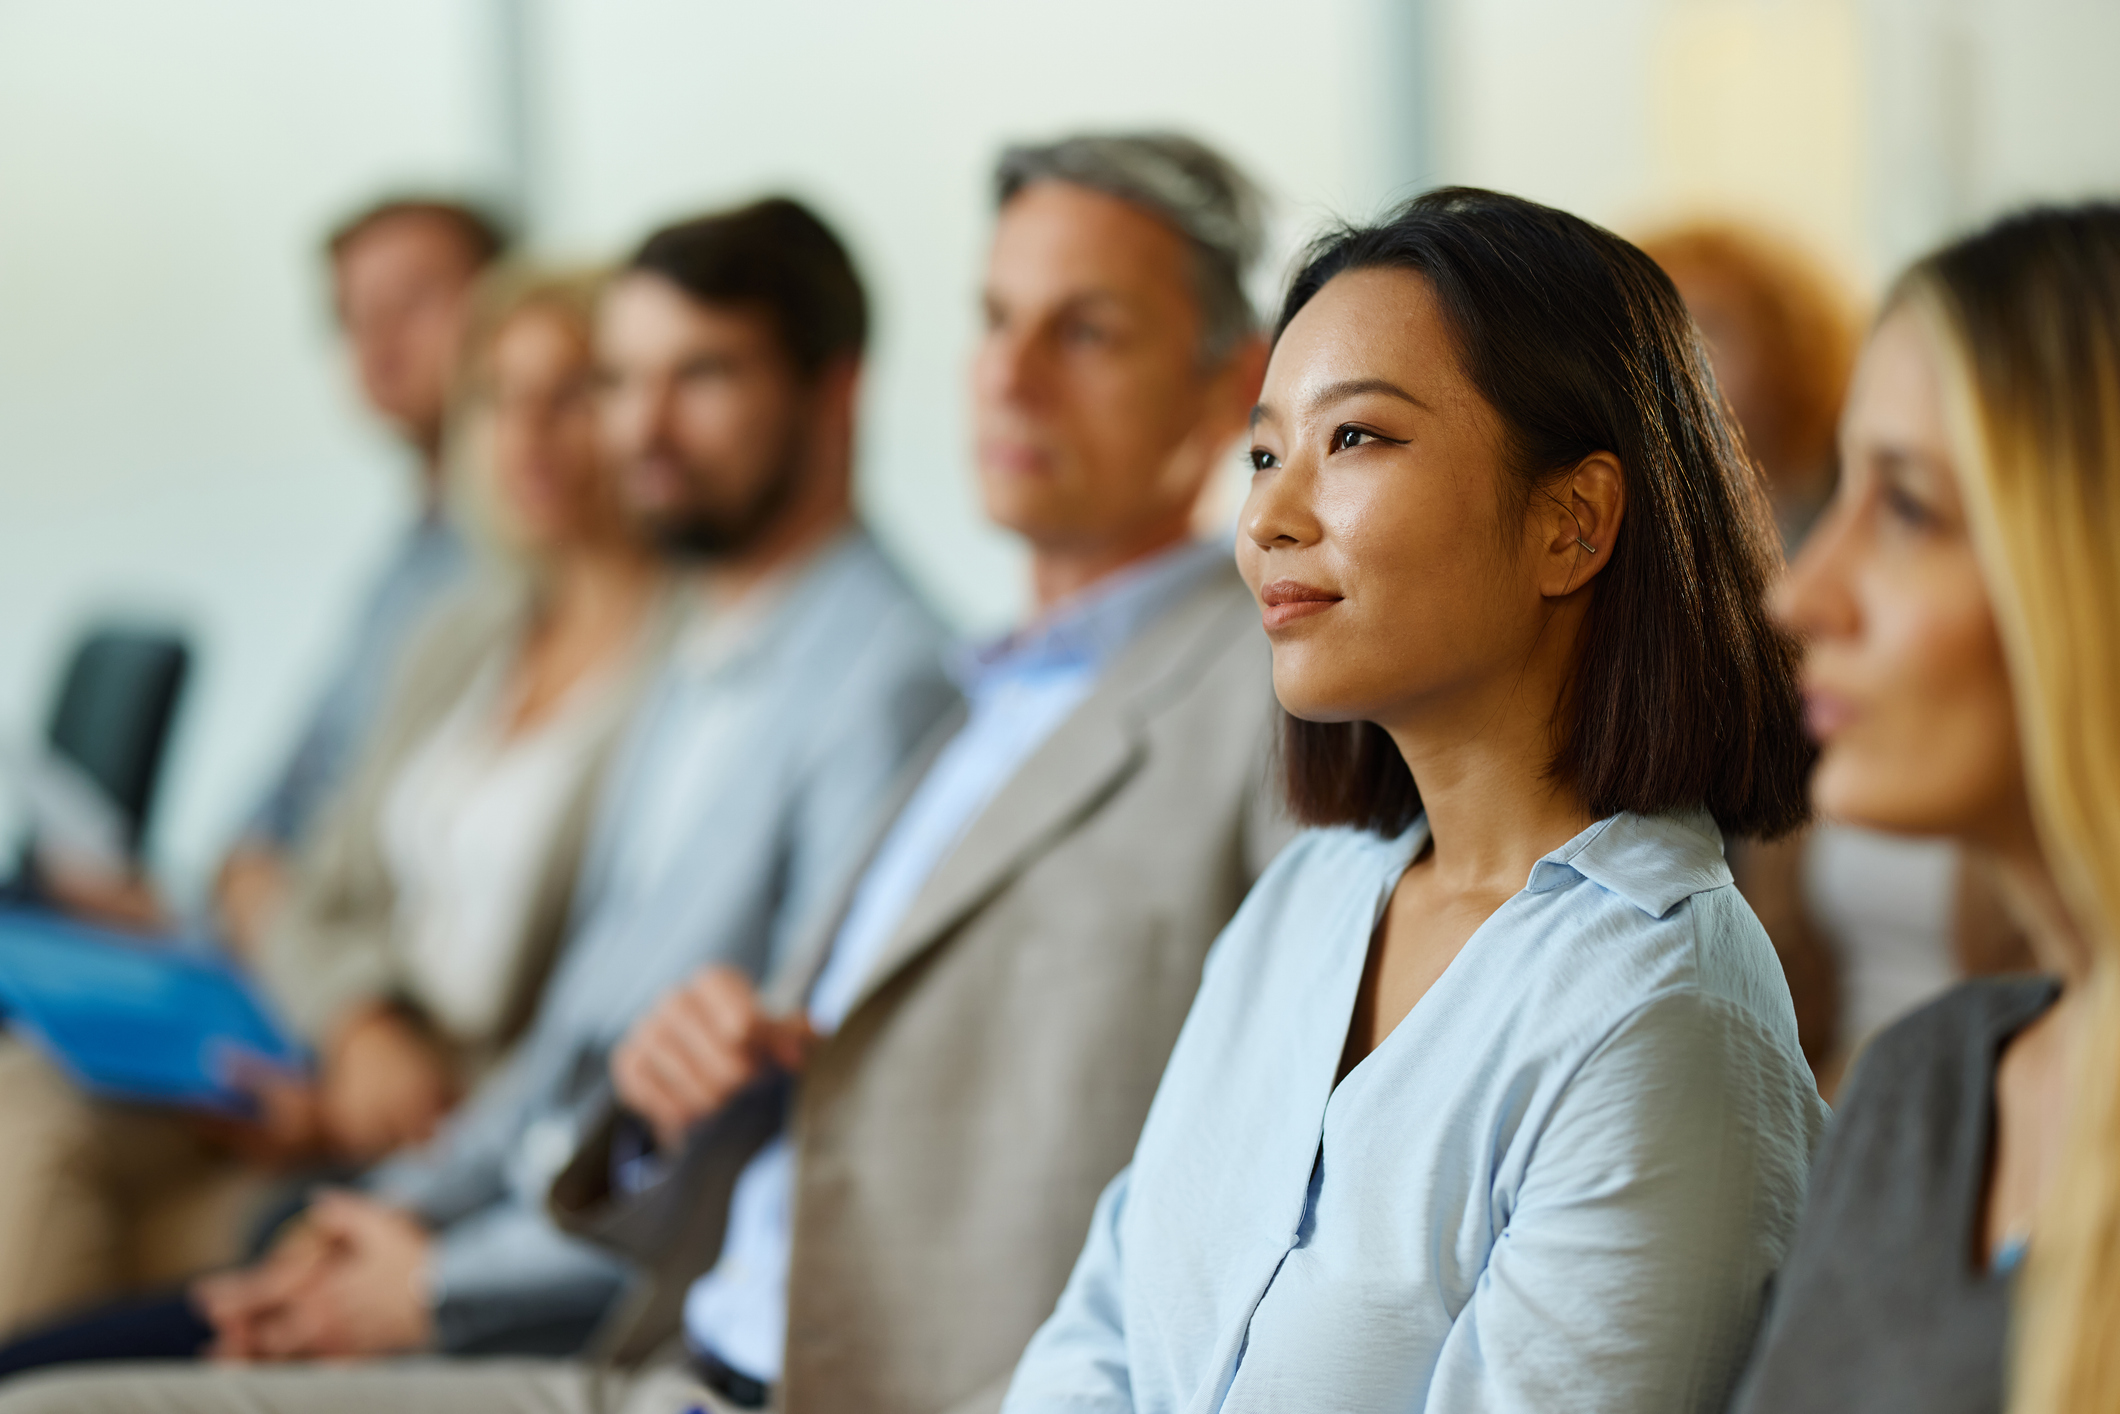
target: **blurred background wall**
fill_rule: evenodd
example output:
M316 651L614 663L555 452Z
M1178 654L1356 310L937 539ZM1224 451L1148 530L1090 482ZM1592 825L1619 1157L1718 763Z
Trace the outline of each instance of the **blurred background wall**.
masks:
M852 238L878 299L879 330L866 393L865 503L888 541L949 614L971 629L1002 623L1020 604L1014 555L981 524L969 490L961 386L986 223L985 165L1003 140L1086 126L1178 125L1226 148L1277 193L1281 255L1258 293L1268 299L1299 241L1332 216L1362 217L1440 180L1494 185L1567 207L1633 234L1702 213L1752 218L1804 242L1867 295L1921 247L2012 202L2120 189L2120 4L2091 0L1081 0L1062 6L983 0L787 0L770 6L707 0L84 0L0 0L0 743L38 731L59 656L86 618L114 614L182 624L202 649L164 800L157 855L169 877L195 885L305 708L356 585L408 503L410 472L386 438L364 421L338 366L316 242L335 216L390 188L470 188L515 209L537 253L606 258L661 219L779 187L812 200Z

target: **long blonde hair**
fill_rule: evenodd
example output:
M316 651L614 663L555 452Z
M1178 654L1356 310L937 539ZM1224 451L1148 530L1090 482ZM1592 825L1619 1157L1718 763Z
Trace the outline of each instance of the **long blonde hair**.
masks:
M1903 281L1895 298L1926 318L1945 355L1945 387L1958 469L2010 664L2030 793L2044 855L2094 956L2082 1001L2084 1026L2070 1074L2074 1098L2064 1164L2040 1213L2016 1313L2012 1408L2019 1414L2103 1414L2120 1408L2120 204L2033 209L1923 260Z

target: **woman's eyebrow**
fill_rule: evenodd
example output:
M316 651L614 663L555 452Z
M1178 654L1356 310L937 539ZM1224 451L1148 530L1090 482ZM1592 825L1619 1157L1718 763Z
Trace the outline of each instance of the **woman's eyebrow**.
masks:
M1403 388L1385 379L1373 377L1343 381L1327 385L1314 393L1309 400L1309 406L1314 409L1351 397L1367 394L1381 394L1399 399L1425 411L1432 410L1426 402Z
M1425 411L1432 411L1429 405L1418 397L1388 380L1376 377L1341 381L1321 388L1307 400L1310 408L1316 409L1350 397L1374 393L1394 397ZM1277 415L1269 404L1262 402L1255 405L1250 415L1250 425L1255 429L1262 421L1277 420Z

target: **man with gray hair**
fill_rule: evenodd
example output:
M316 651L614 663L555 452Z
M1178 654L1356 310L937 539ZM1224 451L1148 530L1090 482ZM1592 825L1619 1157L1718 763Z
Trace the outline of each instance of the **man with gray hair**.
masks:
M967 709L945 726L837 913L761 994L727 971L704 972L642 1022L613 1056L617 1108L554 1188L563 1222L635 1253L650 1273L615 1355L651 1355L705 1407L934 1414L997 1409L1017 1357L1062 1290L1101 1186L1126 1163L1212 941L1288 832L1265 767L1276 712L1259 612L1234 571L1229 543L1193 539L1195 505L1249 418L1266 352L1241 281L1262 247L1259 197L1227 160L1183 136L1083 136L1005 152L994 175L998 218L983 291L985 331L971 369L979 485L989 517L1028 542L1035 617L960 662Z
M1089 136L1006 152L995 175L998 216L984 286L985 328L972 371L979 487L990 517L1028 542L1035 615L1018 631L961 657L965 707L939 728L841 900L760 990L729 969L705 970L662 999L613 1053L613 1105L554 1185L551 1204L565 1225L636 1257L643 1275L595 1363L530 1362L352 1368L300 1382L248 1377L243 1409L285 1414L391 1407L398 1414L677 1414L696 1409L938 1414L997 1409L1018 1355L1060 1295L1101 1188L1127 1161L1212 941L1288 832L1266 765L1276 711L1267 643L1226 541L1196 542L1191 524L1204 487L1248 422L1266 354L1240 282L1261 247L1257 196L1227 161L1184 137ZM175 1408L144 1393L126 1409Z

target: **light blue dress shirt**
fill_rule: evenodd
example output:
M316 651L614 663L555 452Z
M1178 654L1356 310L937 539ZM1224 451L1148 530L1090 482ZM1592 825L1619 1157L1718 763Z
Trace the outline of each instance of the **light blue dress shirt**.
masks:
M1282 853L1219 940L1129 1166L1105 1191L1070 1284L1018 1367L1004 1411L1382 1411L1661 1414L1722 1409L1801 1203L1810 1151L1827 1117L1799 1051L1788 992L1767 937L1731 884L1714 823L1704 815L1620 816L1602 820L1542 860L1382 1043L1334 1085L1371 938L1398 878L1427 842L1425 820L1393 841L1345 830L1314 831Z
M927 879L998 791L1090 692L1100 672L1152 618L1233 553L1227 542L1192 545L1166 552L1089 590L1016 635L960 658L957 675L968 704L967 718L916 787L863 873L809 999L809 1017L820 1034L839 1028L873 965ZM769 1142L738 1177L720 1259L686 1294L685 1329L692 1344L757 1380L777 1380L783 1361L795 1158L784 1134Z

